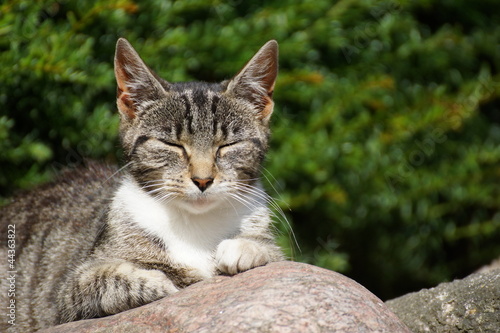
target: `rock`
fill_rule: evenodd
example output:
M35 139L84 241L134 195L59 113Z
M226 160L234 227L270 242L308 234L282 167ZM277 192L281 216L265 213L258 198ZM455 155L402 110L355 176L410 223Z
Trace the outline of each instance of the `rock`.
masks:
M414 333L423 332L439 333L444 332L500 332L500 268L483 273L473 274L463 279L447 283L443 283L432 289L426 289L397 298L386 303Z
M233 277L219 276L195 284L171 296L135 309L104 318L87 320L60 325L43 331L47 333L68 332L235 332L410 332L390 310L375 296L359 284L340 274L310 265L291 262L279 262L256 268Z
M483 273L497 269L500 269L500 258L498 258L494 260L489 264L480 268L480 269L475 272L479 273Z

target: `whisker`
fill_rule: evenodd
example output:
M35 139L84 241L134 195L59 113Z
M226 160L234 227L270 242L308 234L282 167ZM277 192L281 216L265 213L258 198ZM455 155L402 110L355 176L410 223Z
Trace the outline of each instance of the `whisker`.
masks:
M164 181L164 179L152 179L154 180L145 181L144 184L148 184L158 182Z
M222 198L232 206L236 214L237 216L238 214L238 212L236 208L231 201L227 196L222 196ZM236 197L235 199L237 200Z
M163 203L165 204L171 201L175 196L175 194L173 193L165 193L162 195L157 195L153 197L156 202Z
M159 186L165 183L164 181L159 181L159 182L147 185L144 185L140 187L143 189Z
M261 188L244 183L240 181L230 181L230 186L238 191L260 199L267 203L272 209L272 215L280 221L284 223L291 235L292 235L293 241L299 250L300 252L300 247L294 232L288 219L278 203L276 199L273 198L263 190Z
M144 188L153 186L161 184L165 182L167 180L161 179L154 179L156 180L152 180L144 182L143 183L142 187Z
M157 188L146 192L146 193L151 195L157 192L159 192L165 189L161 187L159 188Z
M230 196L242 204L249 209L252 210L256 209L259 206L252 204L252 202L251 201L235 193L229 193Z
M267 173L277 184L278 182L277 180L267 168L263 167L263 171L266 171L261 174L265 177L265 178L274 191L275 193L279 195L279 193L273 184L270 180L269 178L265 173Z
M113 178L119 173L125 169L126 167L130 166L133 162L131 161L127 163L116 171L104 181L104 184L108 182L109 180Z
M266 172L274 181L275 183L279 184L277 180L267 168L263 167L263 171L266 171L262 173L267 182L271 187L275 194L276 193L280 198L276 199L275 197L274 200L279 201L286 206L286 207L290 212L291 210L291 209L287 202L285 200L281 199L281 197L280 193L273 184L267 175L265 174Z
M287 231L291 234L293 242L297 248L300 253L301 250L294 232L289 221L286 216L284 212L278 203L276 199L272 197L263 190L258 187L247 184L240 181L234 181L230 183L231 187L243 193L254 196L262 200L268 204L272 209L271 211L273 216L283 223L286 227Z

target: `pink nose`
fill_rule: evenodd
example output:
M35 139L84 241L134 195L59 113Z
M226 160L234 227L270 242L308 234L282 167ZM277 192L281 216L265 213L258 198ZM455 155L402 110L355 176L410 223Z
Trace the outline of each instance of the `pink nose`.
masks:
M203 192L212 184L214 179L212 178L204 178L202 179L194 177L193 176L192 180L195 185Z

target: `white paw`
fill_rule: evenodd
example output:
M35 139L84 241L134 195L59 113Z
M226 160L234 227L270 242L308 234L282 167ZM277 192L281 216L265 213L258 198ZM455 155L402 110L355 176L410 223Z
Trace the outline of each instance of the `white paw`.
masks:
M248 270L255 267L264 265L268 263L270 259L270 257L266 250L256 242L245 239L229 239L221 242L218 246L215 257L218 269L223 273L226 273L232 275Z

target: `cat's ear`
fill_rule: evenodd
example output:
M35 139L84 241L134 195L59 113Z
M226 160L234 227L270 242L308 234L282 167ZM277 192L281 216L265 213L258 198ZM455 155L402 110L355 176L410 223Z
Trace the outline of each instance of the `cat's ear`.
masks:
M166 94L165 87L168 83L160 78L151 70L147 66L142 60L138 54L126 39L120 38L117 43L114 64L115 75L117 82L117 105L120 112L128 120L134 119L144 103L163 97Z
M264 45L240 71L235 77L230 80L227 87L227 91L232 93L238 97L245 99L253 106L258 118L266 122L268 121L272 113L274 104L272 98L276 78L278 71L278 44L275 40L271 40Z

